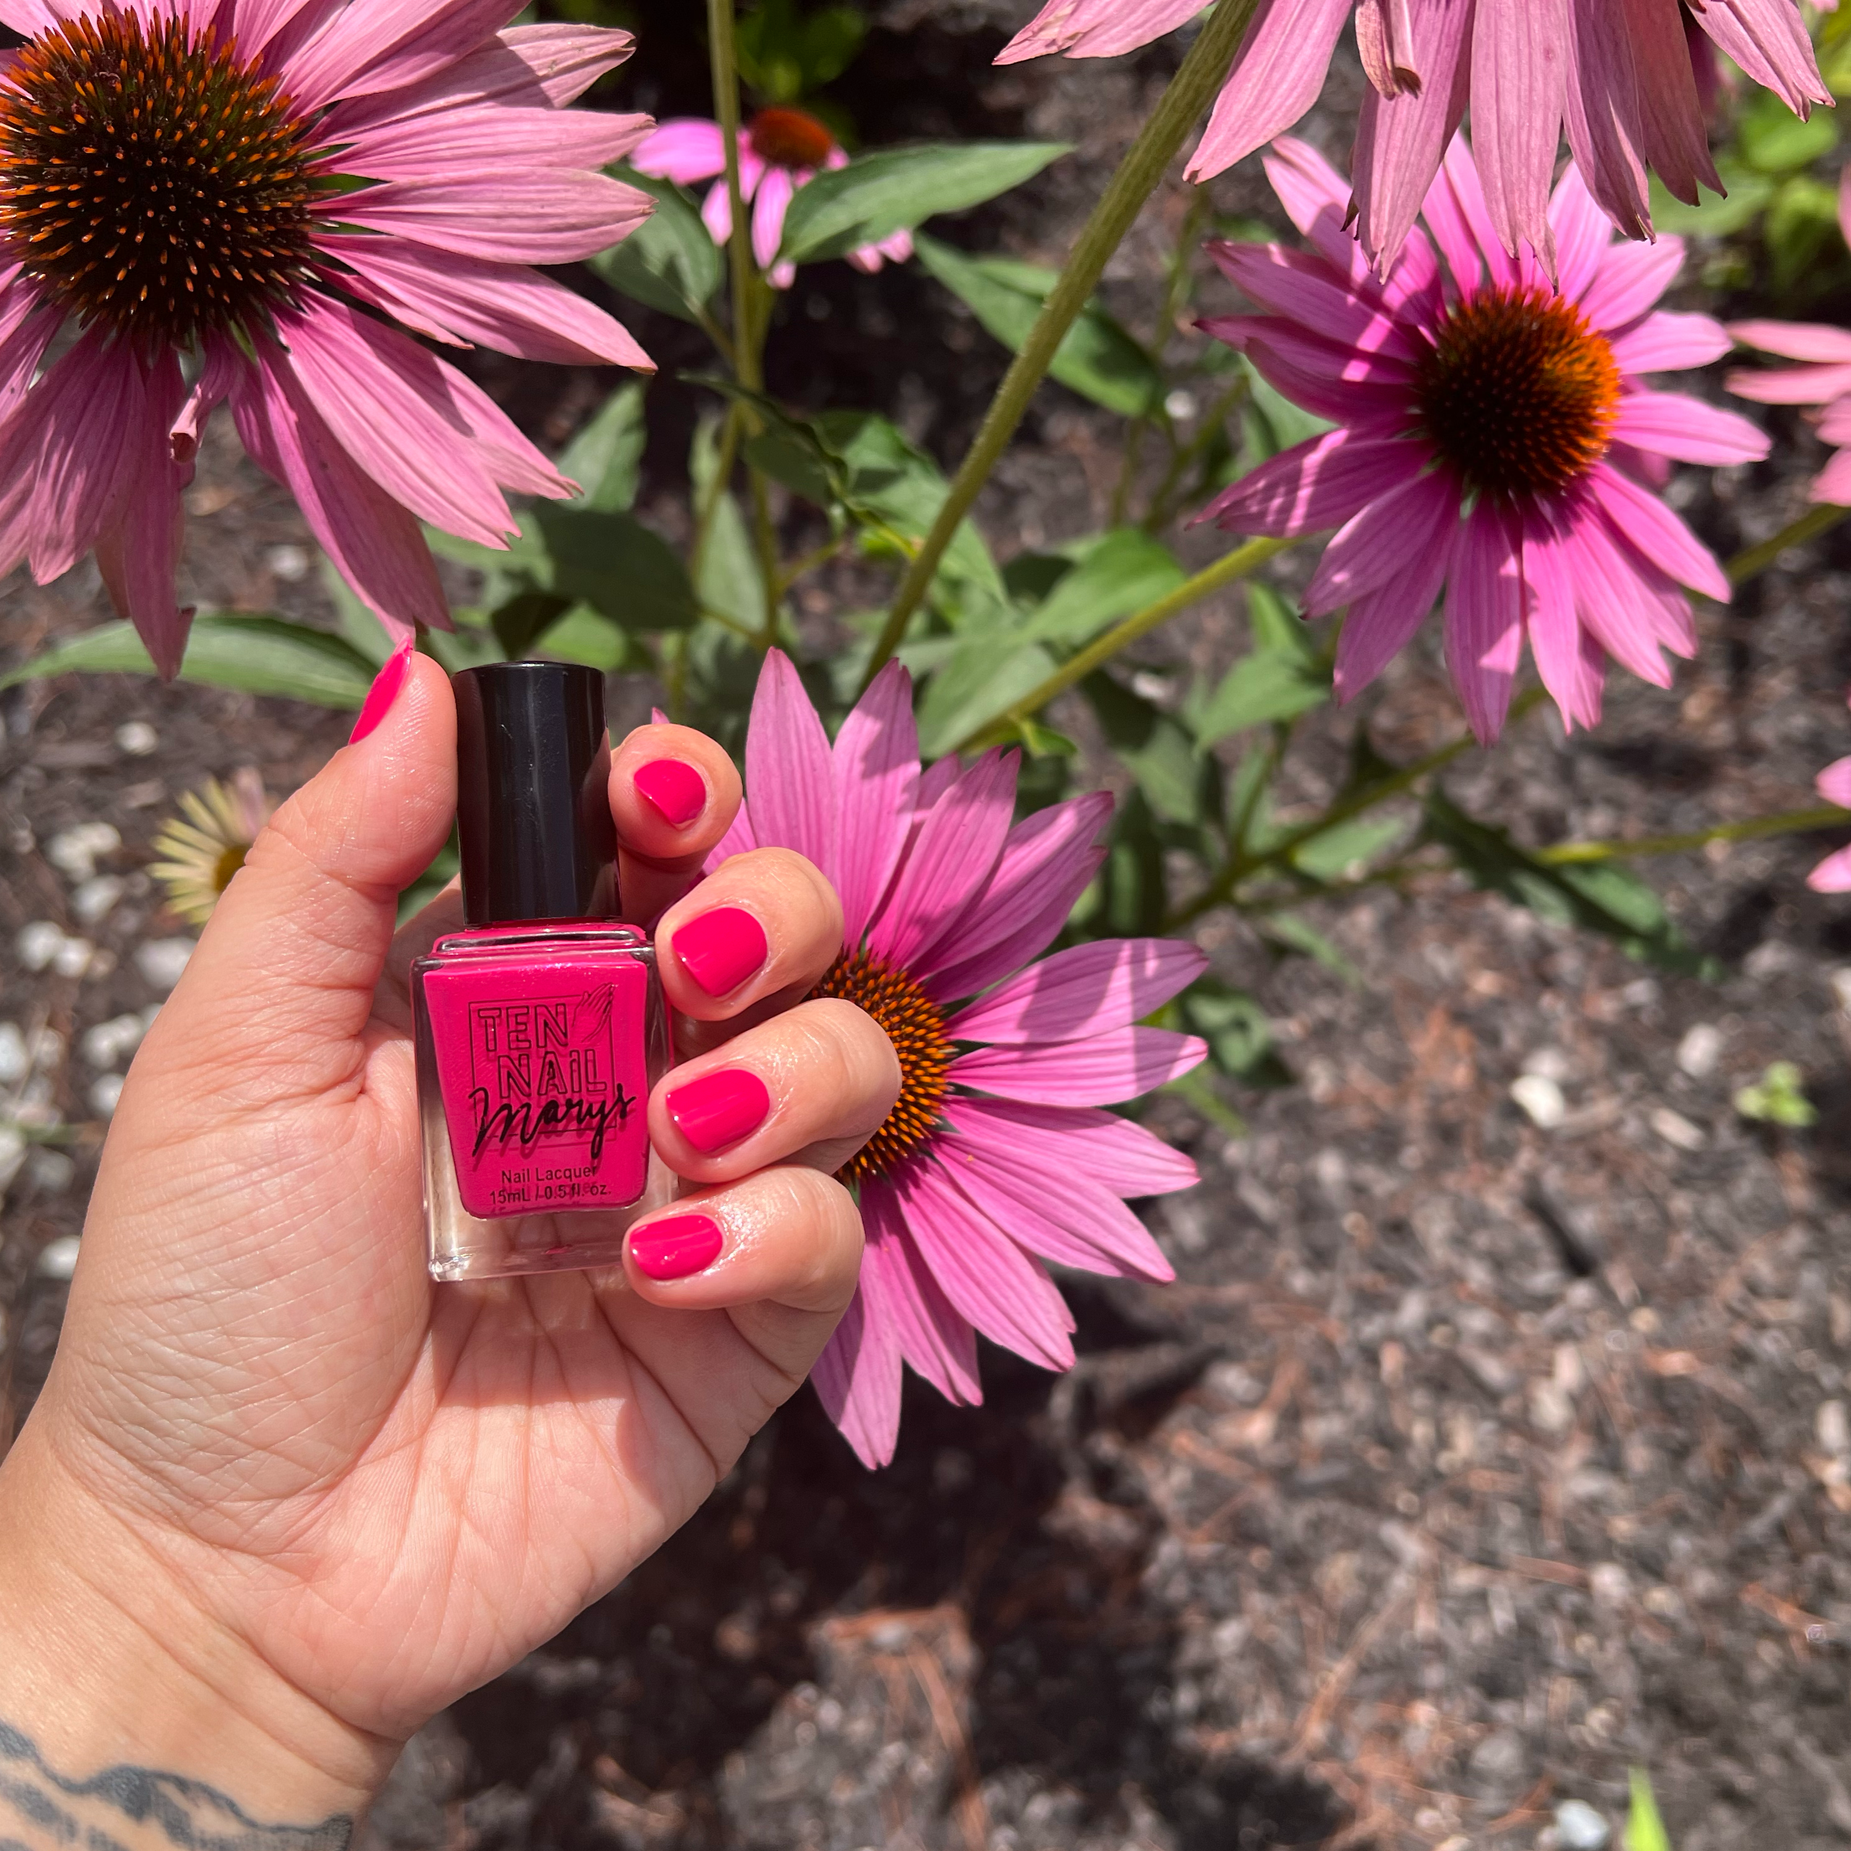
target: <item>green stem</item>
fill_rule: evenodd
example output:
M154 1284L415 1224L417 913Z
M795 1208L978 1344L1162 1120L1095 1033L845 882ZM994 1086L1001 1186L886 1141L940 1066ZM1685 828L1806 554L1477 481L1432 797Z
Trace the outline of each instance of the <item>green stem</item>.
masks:
M1278 553L1297 542L1288 539L1264 538L1251 540L1198 573L1166 595L1124 619L1069 659L1055 672L995 720L953 748L961 752L997 736L1006 736L1020 720L1030 716L1132 643L1219 588L1242 579Z
M742 385L759 390L757 357L750 339L751 295L754 267L741 183L738 143L740 119L733 0L708 0L710 58L716 119L722 134L725 182L731 215L731 231L728 243L735 366Z
M1250 379L1243 373L1221 395L1205 416L1190 443L1177 451L1142 523L1145 532L1156 535L1173 517L1172 498L1190 469L1198 463L1224 425L1227 418L1244 403L1251 389Z
M1061 342L1093 292L1109 260L1226 75L1258 0L1220 0L1081 232L1068 261L990 405L976 439L958 471L918 555L904 576L868 665L864 687L891 658L928 589L939 562L1024 415Z
M1740 585L1772 564L1781 552L1829 530L1851 513L1851 508L1830 504L1818 504L1766 541L1743 550L1726 563L1724 570L1732 586Z
M741 414L741 405L735 400L728 403L721 430L712 479L698 509L695 535L690 555L690 576L697 587L701 582L704 561L718 507L728 489L736 457Z
M1691 851L1716 841L1732 842L1828 828L1851 823L1851 811L1830 803L1773 815L1714 825L1704 830L1654 837L1586 841L1562 844L1533 851L1537 860L1556 865L1582 865L1640 856L1650 856Z

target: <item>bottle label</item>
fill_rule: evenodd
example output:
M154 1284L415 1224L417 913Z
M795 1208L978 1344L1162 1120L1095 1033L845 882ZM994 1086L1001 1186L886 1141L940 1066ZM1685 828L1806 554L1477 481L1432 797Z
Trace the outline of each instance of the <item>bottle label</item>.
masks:
M467 1212L481 1219L629 1205L643 1194L647 1170L645 1039L648 973L635 958L624 953L581 950L573 956L475 968L460 964L425 974L424 987L460 1197Z

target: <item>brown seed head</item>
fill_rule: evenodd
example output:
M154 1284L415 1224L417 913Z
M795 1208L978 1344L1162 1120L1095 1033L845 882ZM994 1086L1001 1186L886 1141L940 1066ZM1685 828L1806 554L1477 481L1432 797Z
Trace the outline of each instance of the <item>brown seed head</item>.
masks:
M753 151L769 164L793 170L807 170L821 167L834 146L834 138L825 124L806 111L778 105L757 112L748 128L748 140Z

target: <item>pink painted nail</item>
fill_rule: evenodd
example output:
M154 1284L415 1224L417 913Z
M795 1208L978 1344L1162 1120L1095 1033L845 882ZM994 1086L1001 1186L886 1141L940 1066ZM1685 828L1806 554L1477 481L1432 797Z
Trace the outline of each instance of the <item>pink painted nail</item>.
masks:
M414 650L414 641L408 637L394 652L378 673L371 686L349 740L349 744L359 742L368 736L382 723L393 704L406 678Z
M720 1227L706 1215L690 1213L663 1219L633 1230L629 1237L630 1250L639 1270L651 1279L665 1281L686 1277L707 1268L720 1253L725 1241Z
M635 788L665 820L677 829L684 828L700 815L707 803L707 787L699 772L681 760L663 759L645 763L631 775Z
M762 969L768 957L768 941L763 926L751 912L739 907L719 907L693 918L675 931L670 946L690 977L707 995L717 998L730 993Z
M722 1069L704 1075L668 1093L666 1104L671 1120L696 1151L709 1155L747 1136L762 1124L772 1108L767 1085L754 1073L741 1069Z

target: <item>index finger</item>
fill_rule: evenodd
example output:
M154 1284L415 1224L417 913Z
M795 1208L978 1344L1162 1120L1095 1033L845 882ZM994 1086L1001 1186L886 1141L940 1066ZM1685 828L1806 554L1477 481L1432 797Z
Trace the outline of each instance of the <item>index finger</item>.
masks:
M704 862L729 829L739 809L742 795L739 775L729 756L714 740L692 728L665 722L636 727L613 751L609 779L610 802L619 842L618 880L625 918L647 925L697 883Z

